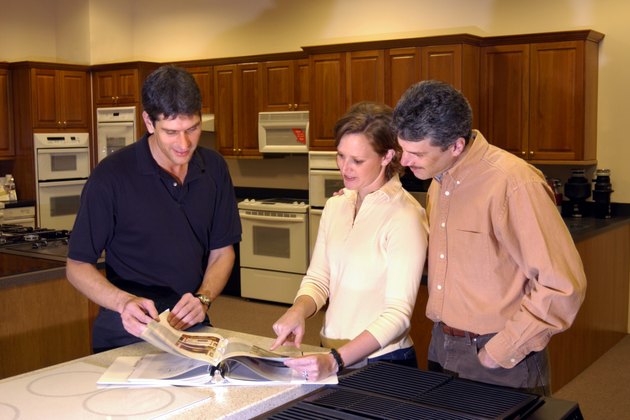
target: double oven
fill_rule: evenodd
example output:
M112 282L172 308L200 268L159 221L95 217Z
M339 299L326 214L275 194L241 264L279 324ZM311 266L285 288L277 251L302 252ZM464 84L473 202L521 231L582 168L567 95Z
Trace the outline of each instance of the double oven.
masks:
M312 254L316 240L323 208L327 199L344 187L342 176L337 166L336 159L337 152L333 151L311 151L308 156L309 178L309 203L310 207L309 220L309 246L310 254Z
M84 185L90 173L89 138L89 133L34 133L35 168L37 184L36 192L37 220L37 226L53 229L60 229L71 230L80 204L80 196Z

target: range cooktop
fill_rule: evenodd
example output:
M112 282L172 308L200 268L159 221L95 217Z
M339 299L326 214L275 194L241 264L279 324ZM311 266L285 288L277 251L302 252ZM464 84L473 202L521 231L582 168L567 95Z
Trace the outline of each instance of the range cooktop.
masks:
M39 258L46 258L64 261L67 255L67 246L71 231L65 230L27 227L19 225L7 224L0 224L0 252L18 255L31 256L35 256Z

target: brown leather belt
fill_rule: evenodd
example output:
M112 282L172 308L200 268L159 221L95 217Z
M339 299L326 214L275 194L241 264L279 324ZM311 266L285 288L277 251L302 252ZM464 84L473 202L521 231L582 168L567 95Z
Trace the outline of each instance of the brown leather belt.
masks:
M480 336L480 334L478 334L462 330L457 329L449 326L441 322L441 328L444 333L451 336L460 337L465 337L467 336L471 338L476 338Z

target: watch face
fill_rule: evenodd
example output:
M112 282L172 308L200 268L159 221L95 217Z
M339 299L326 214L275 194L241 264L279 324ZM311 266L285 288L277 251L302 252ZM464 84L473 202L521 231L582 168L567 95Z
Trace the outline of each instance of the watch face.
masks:
M207 296L200 294L196 294L198 295L194 295L201 301L201 303L207 306L210 306L211 302L209 298Z

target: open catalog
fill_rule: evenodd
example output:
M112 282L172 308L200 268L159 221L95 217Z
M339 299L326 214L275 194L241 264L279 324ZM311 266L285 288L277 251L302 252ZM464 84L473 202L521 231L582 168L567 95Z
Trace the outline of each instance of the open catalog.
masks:
M301 356L302 352L294 350L289 354L283 354L266 350L238 337L223 337L218 334L175 330L167 321L169 310L160 313L160 322L151 321L141 337L165 353L149 354L139 357L118 357L96 383L101 386L161 386L168 385L191 386L240 385L311 384L334 384L338 382L335 374L319 382L308 381L292 369L284 365L283 361L289 358Z

